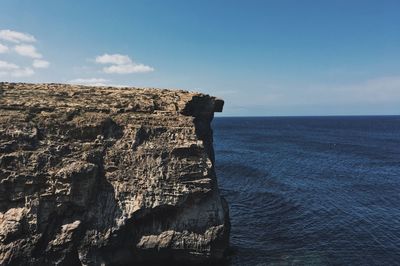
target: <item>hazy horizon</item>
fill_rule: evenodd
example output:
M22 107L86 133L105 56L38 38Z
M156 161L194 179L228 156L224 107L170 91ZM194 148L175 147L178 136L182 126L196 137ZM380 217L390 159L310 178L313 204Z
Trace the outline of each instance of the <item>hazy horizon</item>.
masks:
M382 1L362 0L344 1L260 1L185 1L181 0L165 1L52 1L4 0L0 5L2 12L0 19L0 81L23 82L49 82L93 85L117 85L141 87L176 88L203 92L225 99L224 112L216 116L326 116L349 115L400 115L400 16L400 2L388 0Z

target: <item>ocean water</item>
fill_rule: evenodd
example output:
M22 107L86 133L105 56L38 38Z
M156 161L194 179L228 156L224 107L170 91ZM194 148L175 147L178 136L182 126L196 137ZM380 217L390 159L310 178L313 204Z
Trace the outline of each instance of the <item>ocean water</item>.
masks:
M216 117L213 121L217 176L222 194L229 202L232 227L231 232L231 244L234 251L232 256L231 265L400 265L400 116L385 116L381 117L318 117L230 118Z

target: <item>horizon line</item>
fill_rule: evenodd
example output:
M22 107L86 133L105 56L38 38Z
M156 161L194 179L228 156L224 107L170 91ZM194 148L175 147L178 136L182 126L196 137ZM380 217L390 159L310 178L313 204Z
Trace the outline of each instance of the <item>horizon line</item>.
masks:
M236 115L230 116L231 115L224 116L226 115L215 115L214 118L267 118L265 117L272 118L288 118L299 117L297 118L306 117L395 117L399 116L400 118L400 114L389 114L379 115L375 114L361 115L353 115L349 114L351 115L262 115L240 116Z

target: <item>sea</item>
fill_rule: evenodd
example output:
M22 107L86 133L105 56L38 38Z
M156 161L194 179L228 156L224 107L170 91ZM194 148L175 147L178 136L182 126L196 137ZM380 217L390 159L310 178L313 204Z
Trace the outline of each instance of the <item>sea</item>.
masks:
M214 142L216 161L216 169L220 191L229 203L231 223L231 265L400 265L400 116L330 116L324 117L217 117L213 119Z

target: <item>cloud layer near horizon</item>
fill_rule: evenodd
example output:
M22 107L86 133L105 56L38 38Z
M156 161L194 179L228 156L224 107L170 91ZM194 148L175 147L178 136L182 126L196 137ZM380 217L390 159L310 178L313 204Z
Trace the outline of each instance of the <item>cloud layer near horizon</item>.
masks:
M78 79L73 79L68 81L68 83L73 84L80 85L97 86L107 86L109 82L109 80L108 79L100 78L76 78Z

